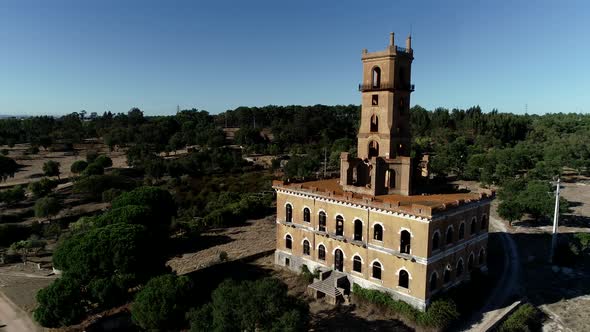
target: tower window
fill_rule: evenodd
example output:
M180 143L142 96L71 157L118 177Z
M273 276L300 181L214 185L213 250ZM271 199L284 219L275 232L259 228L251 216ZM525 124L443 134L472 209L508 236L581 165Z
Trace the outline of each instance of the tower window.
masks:
M372 87L374 88L378 88L380 87L381 71L379 67L374 67L372 71Z
M378 95L374 94L373 96L372 94L372 104L373 106L377 106L378 104Z
M310 255L310 244L308 240L304 240L303 245L303 254L306 255Z
M437 232L435 232L433 236L432 245L432 250L436 250L439 249L439 233Z
M373 114L371 117L370 121L370 131L373 132L378 132L378 119L377 115Z
M378 142L375 141L371 141L369 144L369 152L368 157L370 158L379 156L379 146Z

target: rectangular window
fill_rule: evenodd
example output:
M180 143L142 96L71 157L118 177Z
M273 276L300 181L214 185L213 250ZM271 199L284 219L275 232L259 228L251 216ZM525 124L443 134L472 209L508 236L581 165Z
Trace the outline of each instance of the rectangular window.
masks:
M372 104L373 106L377 106L378 104L378 95L374 94L373 96L372 94Z

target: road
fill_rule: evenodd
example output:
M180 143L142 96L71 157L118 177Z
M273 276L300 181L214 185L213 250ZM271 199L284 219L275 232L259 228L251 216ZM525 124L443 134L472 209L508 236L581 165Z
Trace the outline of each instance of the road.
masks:
M490 222L499 232L504 254L504 268L501 278L495 287L483 308L472 317L479 317L479 320L471 322L463 331L483 332L490 330L498 320L502 318L505 312L509 309L512 304L508 301L512 295L518 292L518 288L520 279L520 263L516 244L507 230L505 224L501 221L490 216Z
M29 315L17 306L9 299L4 294L0 292L0 331L5 332L27 332L31 331L35 332L44 330L33 322Z

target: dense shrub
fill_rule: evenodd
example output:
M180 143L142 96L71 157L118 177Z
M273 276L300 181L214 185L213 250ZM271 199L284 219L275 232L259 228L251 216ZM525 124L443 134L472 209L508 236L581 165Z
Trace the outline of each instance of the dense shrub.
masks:
M82 173L83 176L100 175L104 174L104 167L101 166L101 165L94 163L92 163L88 165Z
M70 169L72 173L76 174L80 174L81 173L88 167L88 163L86 161L82 160L77 160L79 161L76 161L72 164Z
M353 284L353 291L354 295L369 302L383 306L398 314L403 316L421 326L430 327L434 327L443 329L460 317L454 302L450 300L435 300L428 308L425 312L420 311L403 301L394 300L388 293L376 290L362 288L357 284Z
M162 275L151 279L140 292L137 293L131 310L133 321L146 330L180 330L185 324L184 316L192 301L192 284L189 278L185 276L178 277L174 275Z
M505 320L500 326L498 330L501 332L518 332L541 331L541 314L539 310L531 305L527 303L522 305Z
M39 290L36 297L38 305L33 314L35 320L45 327L57 327L69 325L76 323L85 315L85 309L82 302L81 286L77 280L65 275L56 280L46 288Z
M34 182L29 183L28 188L29 191L36 197L41 197L46 195L51 192L53 188L57 187L57 181L54 181L47 178L42 178L41 180Z
M118 208L130 205L146 206L152 209L152 215L154 219L159 221L163 225L170 225L171 217L176 215L176 206L171 195L167 190L155 187L144 186L122 194L112 201L112 208Z
M15 173L18 169L18 164L12 159L11 158L0 155L0 182L5 181L8 177L13 177Z
M14 187L13 188L4 190L5 191L0 191L0 203L5 202L10 203L14 203L23 200L25 197L25 192L22 186L18 185Z
M308 319L308 308L307 304L287 294L287 286L278 279L269 278L252 281L236 282L232 280L227 280L223 282L213 291L211 303L205 305L196 310L191 311L187 316L191 325L191 331L252 331L256 330L265 331L307 331Z
M133 179L125 176L117 175L94 175L78 179L74 184L73 192L87 194L95 198L101 198L102 193L110 189L131 190L137 186L137 182Z
M101 278L125 275L132 281L141 281L163 269L164 255L159 247L155 246L147 230L142 225L124 224L114 224L103 227L92 228L86 232L73 235L59 244L54 253L53 262L55 267L71 275L85 284L94 278Z
M59 202L56 198L52 197L43 197L36 201L34 207L35 217L39 218L50 217L57 214L61 210L61 206Z
M111 202L117 197L121 195L124 191L120 189L116 188L112 188L102 192L102 193L101 197L103 202Z
M94 160L93 164L96 164L104 168L108 168L112 166L113 164L112 159L109 157L105 155L100 155Z
M45 175L46 176L50 177L51 176L57 176L59 179L60 171L60 163L52 160L50 160L44 163L42 168Z

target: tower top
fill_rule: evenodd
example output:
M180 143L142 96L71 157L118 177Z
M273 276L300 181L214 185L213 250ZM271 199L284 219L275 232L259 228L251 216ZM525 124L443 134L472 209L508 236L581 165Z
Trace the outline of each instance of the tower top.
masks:
M381 51L370 52L366 49L362 49L362 59L371 59L383 57L388 57L400 55L404 56L408 56L413 59L413 51L411 48L411 35L407 36L405 48L395 45L395 33L390 31L389 38L389 43L385 50Z

